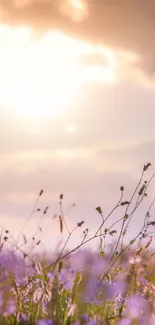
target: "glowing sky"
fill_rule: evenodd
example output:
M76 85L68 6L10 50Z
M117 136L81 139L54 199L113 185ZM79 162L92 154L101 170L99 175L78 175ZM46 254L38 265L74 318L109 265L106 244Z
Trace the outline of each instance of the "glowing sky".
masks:
M120 41L118 30L113 27L112 31L116 38L115 43L109 30L109 41L100 35L97 40L92 32L92 37L81 29L84 23L87 31L91 30L93 22L89 25L89 16L94 11L94 22L99 8L92 7L85 2L72 1L63 6L59 4L59 22L68 19L65 25L59 25L56 21L55 26L49 27L45 18L34 14L34 7L39 11L42 1L13 1L11 10L10 3L1 9L0 42L0 165L1 226L8 227L16 236L30 212L37 194L42 187L46 191L41 200L41 207L48 205L50 209L44 222L44 230L46 234L43 238L42 248L54 247L59 237L59 230L57 220L51 217L59 211L58 200L59 194L63 191L65 200L64 207L64 212L71 228L75 225L77 221L85 220L88 227L92 230L98 225L98 216L95 211L96 206L101 205L106 214L116 202L119 196L119 187L123 184L126 189L127 200L133 190L144 163L152 161L152 171L155 171L155 95L154 76L148 64L150 52L145 50L141 45L141 40L136 42L134 36L125 29L128 42ZM146 19L143 26L138 15L137 24L134 28L143 30L142 26L150 28L153 42L153 26L145 23L152 17L148 8ZM35 231L39 215L33 218L27 228L27 232L30 237ZM139 213L131 232L137 230L141 221ZM153 197L154 189L153 184L150 188L148 203ZM52 2L44 2L44 8L52 6ZM78 205L72 209L68 210L68 206L74 203ZM39 30L39 20L44 26L44 30ZM69 21L76 27L74 33L70 26ZM79 232L72 243L78 242ZM133 5L126 15L130 16ZM29 22L26 12L31 13ZM122 17L125 9L122 4ZM109 13L108 9L105 3L105 9ZM146 35L142 34L144 41Z

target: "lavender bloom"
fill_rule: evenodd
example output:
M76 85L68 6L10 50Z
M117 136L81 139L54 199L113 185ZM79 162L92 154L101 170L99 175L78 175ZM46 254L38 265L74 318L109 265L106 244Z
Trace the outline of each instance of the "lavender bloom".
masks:
M105 259L103 260L98 254L94 254L93 258L91 260L91 266L90 273L95 275L97 277L101 276L104 272L106 270L107 266L108 265L106 260Z
M84 254L81 252L77 252L71 259L71 268L76 269L76 271L83 271L85 267L87 258L86 259L86 254Z
M38 321L37 324L38 325L53 325L53 324L52 320L44 320L42 319Z
M26 321L27 319L25 314L26 313L20 312L17 317L17 321L20 322L22 320Z
M48 279L52 282L54 279L54 274L52 272L48 272L47 275Z
M74 273L70 270L62 269L58 276L60 283L63 285L64 289L68 290L72 290L71 289L73 285L74 279Z
M15 275L14 279L17 287L19 287L21 283L20 277L17 275Z
M2 307L3 303L3 293L4 292L0 291L0 309Z
M89 325L97 325L97 321L94 319L92 320L90 320L88 324Z
M28 280L26 276L21 276L20 274L20 276L16 274L14 277L15 281L17 287L22 286L20 285L25 286L28 282Z
M147 302L146 301L143 296L137 295L133 295L128 298L126 303L127 303L128 310L129 312L130 318L135 319L133 318L138 318L144 314L147 314L148 308Z
M115 299L113 298L119 295L122 294L125 288L125 283L122 281L114 281L110 284L109 285L109 286L107 290L106 295L107 299Z
M145 278L141 277L139 277L139 279L140 283L144 285L145 286L147 286L148 282Z
M88 321L89 319L89 315L86 313L85 312L82 316L82 318L84 321Z
M144 317L139 318L139 323L140 325L144 325L148 324L151 325L151 321L150 317L146 316L142 316ZM155 323L153 321L153 324L152 325Z
M87 281L85 295L84 300L85 298L85 302L90 303L99 303L99 300L97 299L97 295L99 288L99 283L98 279L94 276L89 276L88 280Z
M119 325L131 325L132 321L130 320L132 319L126 318L122 319L118 324Z
M11 315L15 313L16 311L16 306L14 301L13 300L9 300L8 304L7 305L6 313L7 315Z

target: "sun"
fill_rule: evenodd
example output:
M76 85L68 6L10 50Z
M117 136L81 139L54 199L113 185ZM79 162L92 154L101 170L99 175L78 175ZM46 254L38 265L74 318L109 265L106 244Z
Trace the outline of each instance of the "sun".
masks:
M87 67L78 65L79 58L87 54L92 54L94 50L101 51L101 49L95 49L89 44L75 40L57 31L49 32L40 38L35 38L31 29L27 27L19 28L12 28L6 25L0 25L0 45L1 49L0 54L0 105L5 107L19 117L24 118L37 119L46 118L52 116L58 116L64 114L73 102L80 91L88 82L96 80L101 81L108 82L113 80L115 70L113 61L110 56L111 54L107 50L106 54L109 59L109 66L105 67L96 67L98 66Z
M39 41L35 41L31 42L30 32L29 29L14 30L7 28L0 33L0 41L2 49L0 55L0 85L1 89L0 100L3 104L19 116L28 117L40 117L59 114L66 109L72 99L77 92L79 85L78 79L79 77L78 71L75 64L75 56L70 54L69 48L65 51L63 38L55 37L55 34L51 35L50 40L48 35ZM23 41L25 35L25 43Z

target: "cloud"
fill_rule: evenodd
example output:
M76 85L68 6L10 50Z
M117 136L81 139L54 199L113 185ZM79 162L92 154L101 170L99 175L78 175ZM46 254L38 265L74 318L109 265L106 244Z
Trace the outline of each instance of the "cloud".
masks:
M73 36L96 43L101 43L110 46L116 50L119 49L124 49L140 55L141 59L139 63L135 63L144 71L148 74L150 78L154 77L155 69L155 63L154 59L155 55L155 39L154 35L155 25L155 4L154 0L149 0L145 1L139 0L94 0L84 1L87 6L88 14L84 20L76 22L72 19L73 13L71 9L67 9L67 0L66 3L66 11L65 13L61 11L61 1L55 1L35 0L21 1L6 0L1 3L1 9L3 16L3 21L12 24L28 24L38 29L38 31L42 29L43 31L50 28L63 30L64 33L67 33ZM68 17L66 15L68 11Z

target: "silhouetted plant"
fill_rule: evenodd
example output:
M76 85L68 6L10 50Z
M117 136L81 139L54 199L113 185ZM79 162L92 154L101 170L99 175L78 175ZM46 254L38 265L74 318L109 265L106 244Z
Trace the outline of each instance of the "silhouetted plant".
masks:
M43 210L36 206L45 190L41 189L36 199L31 213L19 233L17 240L11 235L9 230L1 226L0 245L1 260L0 275L4 278L0 283L0 293L5 296L0 303L0 311L2 315L0 321L4 324L30 324L47 325L51 324L58 325L76 324L77 320L79 325L112 324L128 324L132 325L137 324L137 320L142 321L145 317L145 324L151 324L152 318L155 313L155 289L153 277L154 264L148 263L154 258L154 253L148 253L155 233L150 227L155 227L155 221L151 219L151 209L155 201L154 197L144 216L143 224L141 228L132 240L125 244L124 239L136 211L147 196L148 188L155 174L147 181L143 179L146 172L151 165L147 163L143 168L140 178L130 199L126 201L124 186L120 186L120 196L116 204L106 217L101 206L96 207L96 211L101 217L100 223L93 235L89 237L89 228L83 229L84 220L78 221L75 227L70 231L63 213L63 205L64 195L60 193L59 200L60 213L52 217L58 219L60 234L67 230L67 238L62 248L58 250L56 258L49 264L44 256L41 262L35 260L35 256L32 257L32 252L41 242L41 238L36 237L43 232L41 223L49 208L47 205ZM23 231L35 213L40 213L38 228L32 238L33 247L29 253L24 252L24 247L30 243ZM99 253L85 253L84 260L79 250L94 239L99 239ZM71 237L79 227L81 228L82 239L78 245L66 252L67 245ZM107 222L118 208L122 210L122 215L108 226ZM109 254L106 248L106 240L109 236L115 239L115 243ZM13 246L12 254L5 260L3 251L7 243ZM22 258L15 256L17 251L21 252ZM24 244L18 244L22 235ZM115 225L120 225L120 229L116 230ZM78 259L72 263L74 257ZM9 291L5 290L9 285ZM137 241L137 246L133 246ZM150 271L146 272L149 267Z

